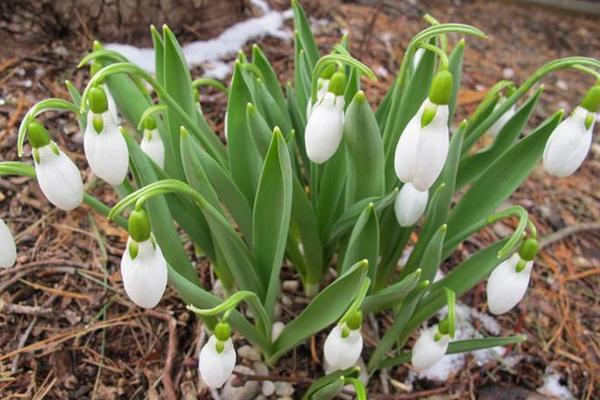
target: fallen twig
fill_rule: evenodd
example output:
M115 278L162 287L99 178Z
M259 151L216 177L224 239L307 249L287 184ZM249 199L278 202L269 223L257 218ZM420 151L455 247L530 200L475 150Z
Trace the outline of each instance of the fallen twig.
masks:
M177 400L176 392L172 378L172 373L173 363L177 348L177 334L176 332L177 322L175 318L169 314L150 309L145 311L147 315L167 322L168 326L168 347L166 357L163 379L162 378L165 391L165 398L172 400Z
M594 222L596 223L584 223L572 226L569 226L553 233L543 238L539 242L539 248L541 249L550 245L556 242L563 240L569 236L579 233L589 231L596 230L600 230L600 223Z

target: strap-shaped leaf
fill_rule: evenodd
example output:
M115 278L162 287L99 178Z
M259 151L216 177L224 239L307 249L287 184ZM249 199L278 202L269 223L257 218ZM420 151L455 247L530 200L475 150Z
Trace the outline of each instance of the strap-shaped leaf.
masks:
M260 102L266 121L269 122L272 128L279 127L286 135L290 133L292 129L291 121L286 109L281 109L276 101L268 90L263 81L257 78L255 86L256 92L256 97Z
M308 397L311 400L331 400L337 398L342 391L345 385L345 381L344 377L339 377L339 378L323 386L316 390L313 394Z
M402 303L415 287L420 280L421 270L419 269L410 274L400 281L377 292L366 297L361 305L361 309L364 314L376 313L385 309L394 307Z
M462 38L456 45L449 56L449 70L452 74L453 78L453 82L451 98L449 104L449 111L450 121L453 118L456 107L457 99L462 77L462 73L464 57L465 42Z
M461 160L457 181L457 188L461 188L465 185L474 181L502 154L507 151L522 131L530 117L544 88L540 88L536 92L516 113L504 126L498 134L496 139L490 148L486 150L467 157Z
M287 106L287 103L277 76L266 56L258 45L254 44L252 47L252 63L257 66L261 72L264 80L264 83L271 95L278 105L280 110L286 110Z
M375 117L363 91L359 91L354 97L346 112L344 127L344 140L346 147L347 182L346 187L346 204L350 205L367 197L384 195L384 158L383 143Z
M273 312L280 285L279 275L286 246L292 206L292 172L288 149L280 130L275 129L269 150L266 156L258 186L253 213L253 230L254 250L259 278L268 284L268 289L265 301L265 307L269 313Z
M368 268L367 262L362 261L358 263L328 286L316 296L300 314L285 327L274 344L274 352L268 361L275 362L284 354L291 349L297 346L304 340L327 327L339 319L344 313L356 296L366 277Z
M373 203L370 203L363 211L355 224L349 239L342 263L342 273L346 272L349 268L357 262L363 259L367 259L369 263L369 277L375 276L377 264L377 260L379 251L379 225L376 211Z
M300 110L306 110L307 103L310 95L310 90L311 78L306 59L306 55L299 37L299 33L295 31L294 38L294 48L295 52L294 65L294 85L296 97L296 101Z
M380 252L380 260L373 286L373 291L376 292L386 287L389 283L402 255L413 230L413 227L399 227L393 206L389 207L383 211L380 220L381 241Z
M257 147L261 160L265 158L272 139L272 131L262 115L251 103L248 103L246 109L246 116L249 128Z
M448 242L444 254L448 253L469 234L470 229L496 210L520 185L535 166L542 155L547 140L562 118L562 111L556 113L545 121L527 137L523 139L499 157L481 176L465 194L451 212L448 218Z
M294 24L295 29L298 33L302 47L306 53L310 68L312 68L317 62L319 58L319 52L307 18L304 10L297 0L292 0Z
M256 186L260 175L261 162L256 145L249 130L246 115L246 108L248 103L251 102L251 96L242 74L240 62L238 60L235 65L229 93L226 121L228 133L228 144L227 148L229 156L229 162L233 179L236 184L244 194L250 205L254 202Z
M442 260L442 252L444 240L447 229L447 225L442 225L436 232L428 243L421 260L421 270L422 268L421 280L433 281Z
M313 382L303 395L302 400L309 400L314 393L318 390L338 380L342 377L350 378L357 377L360 371L359 367L354 367L344 370L339 370L326 375L321 377Z
M318 189L318 193L310 193L313 198L313 204L315 204L315 195L316 197L316 211L319 223L319 229L321 237L323 241L328 237L332 224L344 211L344 189L347 177L345 160L346 154L344 139L343 140L334 156L321 167L311 164L317 170L322 170ZM357 216L362 210L362 208L358 211Z
M344 96L346 108L347 109L349 105L354 98L356 94L360 91L360 79L361 75L359 71L355 68L347 67L349 70L346 88L344 92Z
M486 337L474 339L461 340L450 342L447 349L446 354L452 354L461 353L496 347L520 343L526 340L526 337L522 335L515 335L517 336L497 337ZM384 360L381 365L381 368L390 368L410 361L411 357L411 352L405 352L398 356Z

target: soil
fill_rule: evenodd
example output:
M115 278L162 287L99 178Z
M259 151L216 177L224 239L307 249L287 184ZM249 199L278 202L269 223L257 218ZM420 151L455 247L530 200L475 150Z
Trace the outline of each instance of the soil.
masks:
M212 398L200 382L197 373L197 355L202 338L201 325L169 289L157 309L146 313L132 304L124 294L118 266L127 235L85 206L67 214L48 205L35 182L17 176L0 180L0 218L8 221L16 234L19 253L16 267L0 271L0 399L167 399L169 379L181 399ZM500 399L534 398L547 373L554 370L576 398L594 399L600 397L600 303L597 289L600 285L600 185L600 144L596 142L581 169L569 179L556 179L545 174L540 166L509 201L526 207L546 242L534 268L528 296L516 309L498 318L503 334L527 334L528 341L510 349L507 355L521 357L511 368L493 361L481 366L473 360L444 382L416 380L410 393L404 384L409 371L408 364L389 371L387 379L372 378L369 390L369 399L462 398ZM368 97L375 103L390 84L409 38L427 25L421 18L426 11L440 20L473 24L489 34L488 40L468 39L458 121L474 109L484 90L503 77L520 83L547 60L573 55L600 58L600 19L509 1L376 1L344 2L323 0L303 2L315 25L318 45L328 51L344 31L350 32L353 54L377 71L380 78L376 84L364 84ZM75 70L78 61L90 47L90 37L77 32L62 33L62 37L48 37L45 43L12 43L4 32L0 54L0 160L16 160L17 125L29 107L45 97L69 98L63 83L67 78L81 89L88 73ZM545 90L532 122L536 125L558 108L573 109L593 80L579 72L563 71L544 79ZM85 180L105 203L114 204L116 196L109 188L93 182L82 153L82 136L73 115L48 112L43 119L59 144L80 166ZM297 349L271 371L273 381L282 375L295 384L297 396L301 388L324 373L320 363L323 333ZM283 80L291 78L292 43L267 37L259 42ZM222 131L224 95L211 91L203 96L203 109L218 131ZM511 226L499 224L483 231L458 250L459 257L505 234ZM460 300L486 313L483 284ZM286 294L292 306L284 308L284 316L305 304L305 298L292 287ZM199 258L196 265L208 288L213 283L208 264ZM272 0L273 7L288 8L285 0ZM254 378L240 374L237 385ZM285 279L295 279L293 272L285 270ZM192 76L202 76L201 68L195 68ZM367 354L375 344L366 340ZM189 32L182 41L194 38Z

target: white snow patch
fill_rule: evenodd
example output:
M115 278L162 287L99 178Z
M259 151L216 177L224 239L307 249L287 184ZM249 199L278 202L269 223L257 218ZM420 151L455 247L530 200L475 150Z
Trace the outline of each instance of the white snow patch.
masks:
M575 399L575 397L568 388L560 383L561 376L557 373L551 370L547 370L544 379L544 385L536 390L540 393L551 398L556 399L566 400Z
M231 66L221 60L236 53L248 42L262 37L269 36L287 40L291 38L291 33L284 26L284 21L293 17L292 9L282 12L272 10L264 0L252 0L253 4L263 11L263 15L240 22L230 27L215 38L203 41L196 41L183 46L182 49L184 57L190 67L198 65L202 65L205 70L205 76L223 80L231 71ZM127 44L109 43L105 47L120 53L132 62L150 73L155 73L154 52L153 48L138 48Z

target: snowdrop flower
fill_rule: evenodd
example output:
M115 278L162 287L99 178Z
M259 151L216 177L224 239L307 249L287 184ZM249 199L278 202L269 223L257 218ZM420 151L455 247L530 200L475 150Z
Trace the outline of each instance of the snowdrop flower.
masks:
M452 88L452 75L448 70L443 69L436 74L432 84L429 96L424 102L416 114L409 122L400 136L395 152L395 160L394 164L397 177L404 183L412 183L415 188L420 191L426 191L431 187L441 172L445 163L449 146L449 131L448 127L449 111L448 105Z
M593 129L596 118L596 113L600 104L600 84L597 84L590 89L581 103L581 105L576 108L571 115L561 122L551 135L546 144L543 156L543 165L545 170L550 174L559 177L566 177L574 173L583 162L591 146Z
M108 183L114 186L118 185L124 181L128 171L129 154L126 142L120 131L120 128L112 113L108 109L108 101L104 90L99 87L95 87L90 90L89 98L90 110L87 117L87 124L84 136L84 151L89 164L94 174Z
M165 151L163 142L157 128L156 121L151 117L146 120L143 136L140 147L160 168L164 168L164 155Z
M337 370L341 370L349 368L356 364L363 348L363 340L360 330L362 323L362 313L359 311L347 321L336 325L329 334L324 344L324 353L325 359L329 368L327 372L332 372Z
M525 295L529 282L534 259L538 247L536 239L528 239L524 243L519 252L514 254L509 258L496 267L490 276L487 283L487 299L490 312L496 315L506 313L519 303Z
M439 330L438 326L433 326L423 332L416 342L412 350L411 362L414 368L418 370L424 370L430 368L440 360L441 360L446 353L450 337L446 334L442 334Z
M231 374L235 366L236 360L236 354L231 337L231 329L228 323L221 322L216 325L214 332L211 336L206 344L201 350L199 356L199 368L202 379L209 387L214 389L219 388L225 383Z
M394 208L397 220L400 226L407 227L414 225L418 221L425 211L428 200L428 191L419 191L410 183L405 183L396 198Z
M504 113L500 117L488 130L491 136L495 138L499 134L502 129L508 122L516 113L516 105L514 104ZM506 98L501 98L494 108L496 109L500 106L503 101L506 101Z
M332 76L327 92L322 99L316 102L307 124L305 132L305 142L307 154L311 161L318 164L322 164L334 155L338 148L342 138L344 119L344 108L345 102L343 94L346 83L346 78L343 73L337 72Z
M61 151L55 143L51 141L47 132L43 125L35 121L28 124L28 134L30 143L33 148L33 156L37 180L43 193L50 202L56 207L66 211L72 210L80 205L83 200L84 193L82 179L79 170L72 160Z
M110 91L107 84L105 83L101 85L101 86L105 93L107 98L107 104L108 110L112 116L114 121L118 124L120 120L119 121L118 111L115 100ZM93 77L98 71L104 67L97 59L92 64L90 68L90 73Z
M129 229L130 237L121 260L121 273L125 291L130 299L139 306L145 308L153 308L158 304L166 289L168 268L167 263L160 248L153 237L150 230L150 224L147 214L143 208L132 211L129 218Z
M10 230L1 218L0 221L0 267L5 268L9 268L13 266L16 260L16 248L14 239Z
M323 99L327 93L328 91L329 83L329 79L327 79L319 78L318 83L317 99L317 103ZM306 116L307 120L309 120L312 113L314 107L309 99L308 103L307 101Z

